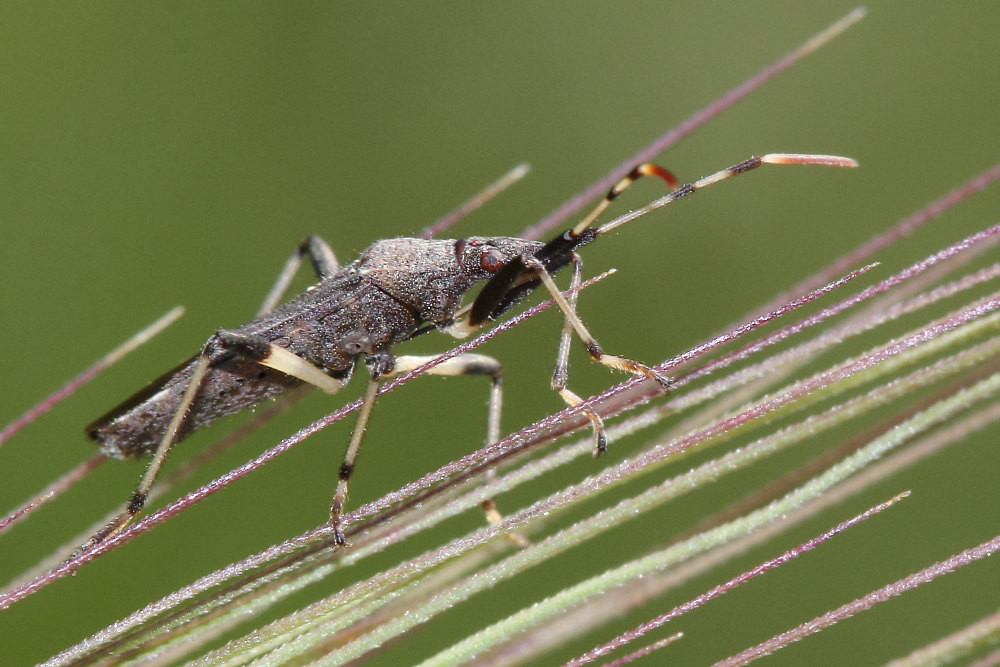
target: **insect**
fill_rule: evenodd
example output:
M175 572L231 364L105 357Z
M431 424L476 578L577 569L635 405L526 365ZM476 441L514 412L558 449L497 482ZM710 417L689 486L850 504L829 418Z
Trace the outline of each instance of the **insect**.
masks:
M664 179L674 190L658 203L674 201L717 182L767 164L857 166L850 158L822 155L770 154L754 157L686 185L680 185L670 172L651 164L640 165L618 182L588 216L547 243L513 237L472 237L454 240L396 238L377 241L351 263L341 267L329 245L317 236L308 237L289 258L256 318L238 329L216 331L198 353L89 426L87 432L110 458L153 458L123 511L84 546L94 545L117 533L140 512L171 447L201 427L305 383L331 394L339 390L362 364L370 376L359 416L340 470L330 512L336 544L346 545L341 518L356 459L382 380L420 366L433 357L394 355L395 346L434 328L460 338L503 314L540 285L548 291L564 315L564 327L551 384L570 406L582 402L567 386L567 357L573 332L582 341L592 359L612 368L647 377L668 391L670 381L648 365L606 353L576 314L576 290L564 297L551 276L572 263L572 288L580 285L581 265L577 250L628 221L618 220L596 227L592 224L611 202L636 179L650 174ZM492 380L488 434L491 442L499 438L501 367L497 360L480 354L461 354L432 368L429 372L444 375L484 375ZM320 281L298 297L279 304L304 258L309 258ZM597 412L586 410L596 435L596 453L602 453L607 446L603 423ZM462 299L479 283L486 283L469 305L462 307Z

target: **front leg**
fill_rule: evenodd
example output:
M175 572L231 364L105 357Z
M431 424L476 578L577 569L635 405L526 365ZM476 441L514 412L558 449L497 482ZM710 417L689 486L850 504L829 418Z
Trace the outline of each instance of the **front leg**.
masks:
M491 388L488 406L487 446L500 440L500 424L502 400L502 368L500 362L493 357L472 353L464 353L451 358L429 369L426 373L449 376L472 375L485 376L491 378ZM437 357L425 356L409 355L397 358L391 375L397 375L418 368ZM480 503L489 524L498 524L503 518L493 498L489 498ZM525 547L530 542L518 533L509 533L505 537L516 546ZM496 475L496 468L489 468L484 475L486 481L492 480Z
M670 380L645 364L629 359L605 353L600 345L583 323L576 312L576 291L572 292L570 300L566 299L541 261L531 256L522 256L521 261L537 275L563 313L565 320L556 367L553 376L552 385L569 405L576 406L583 400L565 387L568 377L568 351L571 331L575 331L585 346L592 359L608 367L647 377L657 382L665 393L670 391ZM601 418L592 409L585 412L593 425L597 441L595 456L606 451L606 435ZM573 287L578 287L580 280L579 270L580 262L579 257L574 253L573 260L574 268Z
M358 452L378 393L379 380L414 370L433 360L436 356L407 355L395 358L383 354L374 366L369 362L373 373L349 447L338 473L338 484L331 506L331 521L334 528L334 540L339 545L346 544L342 521L350 479L355 469ZM468 353L456 356L430 368L426 373L447 376L476 375L489 377L491 382L486 443L491 444L499 440L502 397L502 367L496 359L484 355ZM495 524L503 520L493 499L488 499L481 504L489 522ZM525 546L528 542L520 535L512 534L507 538L519 546Z
M557 354L557 358L551 381L551 387L556 390L567 404L571 406L579 405L582 401L579 396L567 388L568 378L568 358L573 332L573 327L569 318L564 318L564 322ZM605 453L607 449L607 436L603 420L597 412L591 409L585 409L584 414L590 419L596 440L595 457ZM573 272L570 287L571 291L567 299L567 305L575 312L578 295L578 289L581 283L582 261L578 253L573 253L572 258Z
M665 392L670 390L670 380L645 364L625 358L605 353L598 342L589 331L576 313L575 307L567 301L549 273L540 261L532 257L524 257L523 260L530 269L536 272L542 283L550 293L557 305L562 311L567 321L572 327L585 346L592 359L611 368L645 376L659 383Z

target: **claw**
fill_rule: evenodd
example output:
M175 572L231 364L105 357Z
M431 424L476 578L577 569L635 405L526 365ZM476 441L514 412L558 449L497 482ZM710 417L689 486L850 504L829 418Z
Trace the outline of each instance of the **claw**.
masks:
M71 554L67 561L72 560L81 555L90 551L108 539L116 535L120 532L130 523L134 516L127 513L122 513L107 524Z
M643 367L644 375L659 384L664 394L669 394L672 388L672 379L667 376L663 375L654 369L647 367Z
M338 520L334 525L334 542L337 547L345 547L350 546L343 531L341 525Z
M597 458L606 453L607 449L607 435L603 425L603 421L601 421L599 425L596 421L594 424L594 429L596 437L596 448L594 453L594 457ZM596 416L596 412L592 414Z
M672 380L668 377L663 375L653 368L639 362L622 358L615 358L618 362L615 367L621 368L630 372L636 375L641 375L659 384L664 393L669 393L671 390Z

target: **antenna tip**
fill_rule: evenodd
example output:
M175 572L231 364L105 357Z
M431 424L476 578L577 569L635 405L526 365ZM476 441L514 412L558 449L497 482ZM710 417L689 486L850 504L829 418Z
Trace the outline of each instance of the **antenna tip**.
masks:
M772 153L763 156L761 159L762 163L789 165L789 164L802 165L816 165L854 168L858 166L858 162L852 158L830 155L798 154Z
M531 171L531 163L523 162L514 167L507 175L507 178L514 179L521 179Z

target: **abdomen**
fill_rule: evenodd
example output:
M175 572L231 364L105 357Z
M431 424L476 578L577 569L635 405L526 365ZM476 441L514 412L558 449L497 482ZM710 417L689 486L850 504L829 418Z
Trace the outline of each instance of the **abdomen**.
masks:
M152 455L177 408L190 379L196 357L192 358L158 380L87 427L87 435L99 444L106 455L119 459L136 458ZM194 431L220 418L252 406L263 400L274 397L301 383L296 379L247 360L235 359L209 369L192 406L182 423L177 442Z

